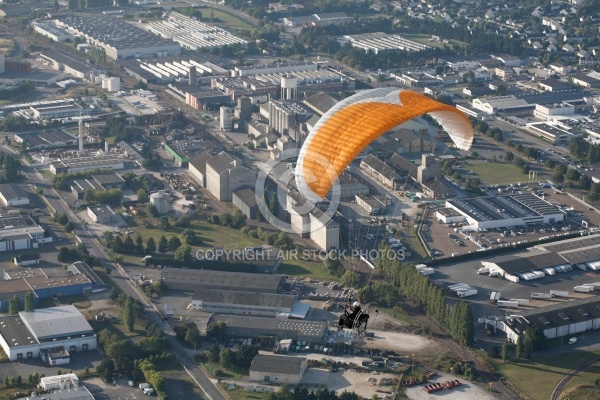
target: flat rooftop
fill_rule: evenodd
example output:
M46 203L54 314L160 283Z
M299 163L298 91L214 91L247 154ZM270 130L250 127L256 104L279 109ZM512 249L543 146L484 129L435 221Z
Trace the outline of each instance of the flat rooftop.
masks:
M208 289L210 290L196 290L193 295L192 300L197 300L209 303L219 303L231 305L240 305L265 307L286 308L291 308L296 300L296 296L268 293L243 292L241 291Z
M40 342L56 338L82 336L89 336L94 334L92 328L80 311L74 305L67 305L65 306L54 307L29 311L21 311L19 315L24 325L26 325Z
M10 347L17 347L23 345L39 344L38 341L33 334L23 322L20 316L8 316L4 317L0 317L0 333L6 342Z
M79 168L92 166L96 166L99 168L107 165L122 164L127 160L121 157L111 156L94 156L90 157L81 157L69 159L61 160L68 168Z
M280 319L265 317L257 317L233 315L213 314L210 319L216 322L224 322L228 327L237 328L264 329L265 334L272 334L271 332L275 330L281 332L281 335L285 335L285 332L297 332L305 335L321 338L327 329L329 324L325 321L314 321L286 319Z
M453 206L476 221L487 221L520 218L536 217L546 215L561 214L562 212L548 202L530 193L522 193L524 194L472 198L447 200L447 203Z
M287 374L299 374L303 364L308 360L304 357L295 357L272 355L261 355L259 354L253 358L250 368L251 371L267 372Z
M284 275L272 274L244 273L203 270L168 268L161 270L161 277L168 286L169 282L189 284L195 284L199 286L206 286L219 287L223 289L245 287L256 289L264 289L266 293L272 292L277 289Z

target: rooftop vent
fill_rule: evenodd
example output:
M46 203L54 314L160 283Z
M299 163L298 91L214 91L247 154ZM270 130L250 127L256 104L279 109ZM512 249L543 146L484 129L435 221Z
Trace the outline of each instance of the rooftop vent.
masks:
M569 320L570 318L564 313L559 313L558 315L564 320Z
M542 323L545 324L550 324L550 322L547 318L543 317L541 317L539 318Z
M577 310L581 315L586 316L590 315L588 313L588 312L583 309L579 309Z

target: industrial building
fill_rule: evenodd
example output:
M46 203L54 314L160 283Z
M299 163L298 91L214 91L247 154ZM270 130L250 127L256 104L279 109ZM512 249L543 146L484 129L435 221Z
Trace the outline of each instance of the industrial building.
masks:
M173 83L168 85L167 93L176 99L197 110L208 110L211 108L216 108L221 105L230 103L232 99L228 94L216 89L211 90L211 89L194 85Z
M292 72L287 71L286 65L282 65L281 70L276 70L270 73L250 74L239 76L228 77L216 77L211 80L211 87L219 90L230 96L234 101L244 96L270 95L274 98L280 97L282 86L282 78L290 76L296 80L296 87L297 95L294 97L300 99L302 95L309 96L314 93L322 92L333 93L337 93L342 90L354 90L356 83L354 79L340 72L333 69L310 69L302 71Z
M488 261L482 261L483 267L487 267L492 274L504 277L508 275L519 277L519 282L535 279L542 277L549 272L554 275L556 267L568 266L570 270L570 263L558 253L554 252L528 252L520 254L498 257ZM531 276L526 274L532 273L538 271ZM550 268L554 271L549 271Z
M210 290L196 290L193 295L191 304L193 309L199 311L224 314L247 315L265 317L270 317L287 318L293 314L292 311L297 300L296 296L280 294L248 292L244 291L222 290L208 289ZM299 307L307 311L311 306L306 307ZM298 317L304 318L306 311ZM301 306L305 305L300 303Z
M262 64L247 66L235 66L233 70L233 76L242 76L257 75L279 73L295 73L301 71L318 70L318 64L311 62L287 62L285 63L278 63Z
M68 105L53 106L43 107L31 107L30 111L33 117L38 120L47 119L65 118L84 115L90 114L88 109L87 112L84 108L75 103Z
M305 122L313 115L312 111L308 109L305 105L297 101L285 99L279 100L271 99L268 104L268 110L269 126L273 128L273 130L281 135L287 135L290 128L298 124Z
M39 55L45 65L49 65L54 69L58 71L62 71L77 78L89 80L93 82L95 76L102 74L106 74L105 70L99 68L93 64L89 63L84 60L81 60L73 56L54 49L47 49L43 51Z
M326 13L314 14L308 16L304 16L290 17L283 18L284 25L286 28L290 28L302 26L325 26L333 24L338 24L350 22L354 19L348 16L345 12L334 12L330 13Z
M87 213L91 220L96 223L103 224L109 224L114 223L120 221L120 219L114 211L108 206L102 205L104 206L99 206L87 207Z
M232 201L235 206L242 211L247 218L251 219L256 220L259 212L259 209L257 201L256 196L253 190L249 188L242 188L232 192Z
M75 195L77 199L82 200L87 190L99 190L118 189L122 189L125 187L125 183L124 179L114 172L103 174L95 174L90 178L74 180L70 182L71 192Z
M196 84L204 79L203 75L210 77L230 75L228 70L210 62L192 59L184 59L177 57L178 58L156 59L142 59L122 60L118 62L125 70L130 75L146 83L167 83L176 81L180 81L187 78L189 84ZM194 69L196 77L189 75Z
M486 197L455 199L446 201L446 207L451 208L463 215L469 226L462 229L475 230L509 227L514 227L544 223L552 224L566 220L566 214L548 202L532 194L528 193L508 195Z
M54 174L75 172L78 171L83 171L97 169L108 169L119 170L125 168L125 161L122 157L107 155L101 156L93 156L79 157L54 161L50 162L49 170Z
M56 42L72 42L74 37L73 35L62 29L58 28L54 25L41 21L35 21L31 23L34 31L38 33L51 39Z
M181 54L181 45L169 39L164 39L154 34L139 28L121 19L111 15L98 15L90 16L72 15L61 17L54 21L58 26L85 38L88 43L102 47L105 51L107 57L114 60L134 57L139 58L146 56L164 57Z
M223 151L206 162L206 187L210 193L220 201L232 201L232 192L245 186L251 186L255 184L256 180L256 173L253 171L241 165L241 162L233 158Z
M419 51L428 49L431 47L403 37L399 35L388 34L381 32L354 35L346 35L342 37L346 40L350 42L352 46L363 50L366 52L372 52L375 54L379 54L391 50L414 51Z
M29 198L26 192L19 185L13 184L0 184L0 200L2 200L3 204L7 206L18 206L29 205Z
M386 214L388 206L392 205L392 201L389 197L380 195L366 196L356 195L355 197L357 205L361 206L369 215Z
M184 168L188 167L190 159L196 155L209 152L213 153L223 148L211 140L179 140L177 141L165 141L165 149L171 156L176 165Z
M96 174L91 177L95 182L101 186L101 188L106 190L111 189L124 189L125 185L125 180L119 175L115 171L102 174Z
M287 193L286 210L290 214L291 228L294 232L302 237L312 239L318 247L324 250L339 249L340 226L338 222L332 219L316 206L312 207L308 212L302 211L305 208L307 200L297 190L292 190Z
M59 347L63 347L65 351L74 352L92 350L97 349L97 339L91 326L75 306L71 305L47 308L31 311L21 311L18 316L12 316L0 317L0 343L10 361L39 358L45 350Z
M11 271L5 270L0 283L0 293L13 296L10 291L14 288L22 307L24 303L24 297L26 292L31 291L34 293L35 302L55 296L65 296L87 294L92 288L92 282L77 266L71 265L62 273L51 276L45 273L43 269L37 268L28 268ZM8 303L9 299L0 295L0 312L6 312L8 309Z
M14 137L15 142L20 144L25 143L28 149L41 149L55 147L71 146L77 144L77 137L61 129L52 129L47 131L35 132L16 133Z
M161 278L164 282L166 286L173 290L189 291L214 289L217 290L229 290L262 293L272 293L276 294L281 292L285 283L284 275L228 272L205 270L183 269L169 268L161 270Z
M146 24L146 29L151 32L164 38L171 39L179 43L184 48L195 51L202 49L207 49L226 45L230 46L235 45L245 45L246 41L217 26L206 24L177 12L171 11L166 16L165 20L151 22Z
M370 175L387 187L398 190L402 190L405 182L394 168L381 161L378 157L372 154L369 154L360 161L360 168L366 171Z
M249 369L249 380L252 381L273 384L291 384L295 385L300 383L307 367L307 359L304 357L295 357L271 355L259 355L254 357Z
M0 217L0 251L23 250L33 248L38 248L39 244L52 242L52 236L46 236L45 229L35 223L31 217L27 215Z
M9 86L19 85L28 82L37 86L47 86L57 82L65 77L65 73L55 73L50 71L36 70L32 70L31 63L18 60L7 60L4 54L0 52L0 84L5 84Z
M274 336L280 339L288 339L318 343L323 343L329 332L327 321L315 321L271 318L234 315L214 314L210 317L209 322L224 322L226 325L226 332L227 336L258 339L262 336Z
M46 377L46 376L40 378L40 388L46 391L58 390L63 389L71 389L79 387L79 379L77 375L73 373L65 373L67 374L51 376Z
M203 187L206 187L206 163L214 156L206 151L204 151L195 155L189 159L188 168L189 175L197 182Z
M572 132L570 132L555 125L551 125L545 122L534 122L528 123L526 125L527 130L534 134L538 136L546 139L556 144L561 143L568 143L577 136Z
M505 332L508 338L511 342L516 343L519 336L523 335L528 326L532 324L536 327L540 328L548 339L560 338L585 332L595 330L600 328L600 300L596 297L587 298L558 303L546 307L523 311L520 311L518 315L512 316L504 321L497 321L497 328Z
M85 386L81 386L73 389L69 389L53 390L52 392L43 394L43 397L39 396L34 397L30 396L19 398L16 400L41 400L42 398L48 400L95 400L95 398L89 391Z
M40 260L40 258L39 254L22 254L14 257L13 259L15 266L25 266L39 264Z

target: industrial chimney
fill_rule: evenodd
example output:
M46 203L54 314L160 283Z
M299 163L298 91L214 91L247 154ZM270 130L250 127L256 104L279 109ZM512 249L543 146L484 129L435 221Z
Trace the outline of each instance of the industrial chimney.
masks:
M189 69L189 82L188 82L190 86L195 86L197 83L196 67L194 66L190 66Z

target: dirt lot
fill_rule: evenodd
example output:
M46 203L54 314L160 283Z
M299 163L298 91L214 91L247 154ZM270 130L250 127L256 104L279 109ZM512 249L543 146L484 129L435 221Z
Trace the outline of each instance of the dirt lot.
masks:
M398 382L398 376L393 374L381 373L374 374L372 373L358 372L352 369L334 373L327 370L314 368L316 369L308 369L303 377L302 382L308 386L324 385L329 390L333 390L339 393L344 391L353 392L364 398L370 398L375 394L382 396L392 393L392 386L377 386L382 378L386 378L394 382ZM375 385L367 380L371 378L376 380Z
M423 385L416 386L405 389L405 393L410 399L421 400L427 400L437 398L442 398L445 400L479 400L496 399L489 392L478 386L465 380L459 379L462 385L456 388L450 390L446 389L432 394L427 394L423 389ZM431 382L437 382L442 383L449 380L454 380L457 378L450 375L438 372L436 376L431 379Z

